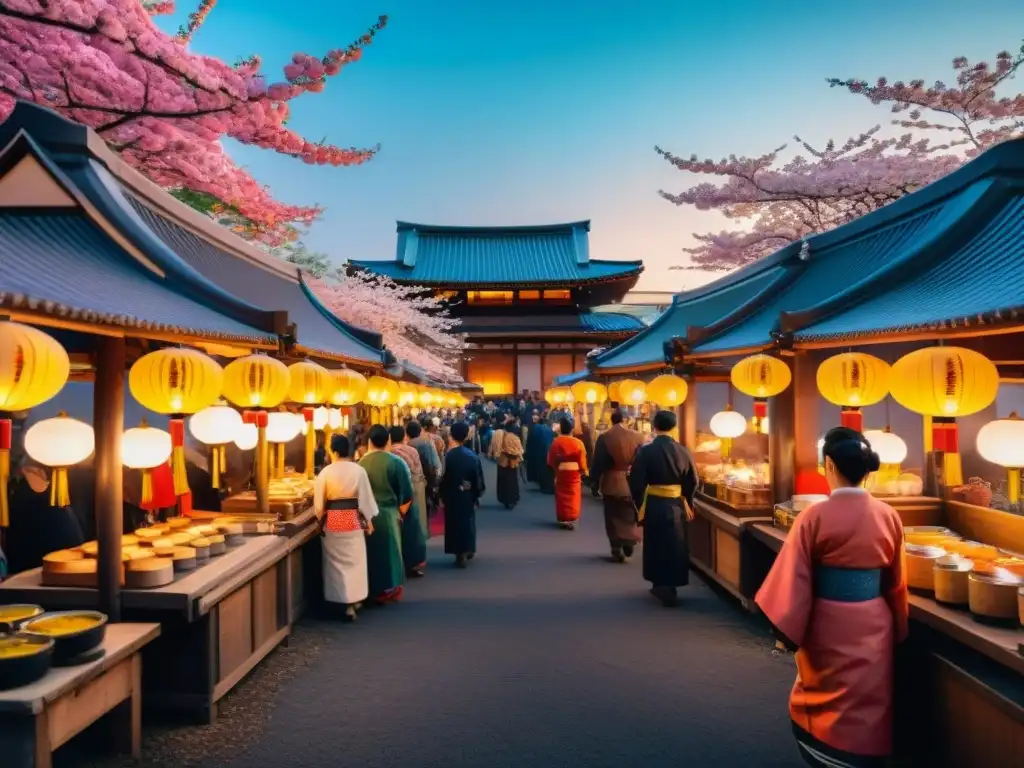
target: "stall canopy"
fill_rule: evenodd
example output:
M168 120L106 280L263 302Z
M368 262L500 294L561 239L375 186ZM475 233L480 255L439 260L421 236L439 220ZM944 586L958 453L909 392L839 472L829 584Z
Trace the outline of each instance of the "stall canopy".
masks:
M35 220L7 226L21 238L34 237L36 248L45 240L51 252L63 253L63 262L53 253L46 277L32 257L35 280L64 285L71 301L79 292L103 286L99 299L110 306L81 308L102 314L162 323L169 309L136 290L128 290L128 278L155 280L188 303L175 305L179 326L191 327L207 316L226 316L239 323L266 329L276 348L278 336L294 332L297 350L317 357L372 368L381 368L385 355L380 335L351 327L336 317L317 299L294 266L279 261L231 234L213 221L182 204L117 158L93 131L34 104L19 102L10 118L0 128L0 146L5 146L5 175L10 185L36 190L19 207L3 200L8 219L25 218L29 208ZM71 201L47 193L36 169L17 165L16 153L31 152L48 175L56 179ZM106 251L108 260L95 268L91 282L78 274ZM111 258L119 252L125 267L111 272ZM239 331L233 335L247 339L253 334ZM125 291L112 289L123 283Z

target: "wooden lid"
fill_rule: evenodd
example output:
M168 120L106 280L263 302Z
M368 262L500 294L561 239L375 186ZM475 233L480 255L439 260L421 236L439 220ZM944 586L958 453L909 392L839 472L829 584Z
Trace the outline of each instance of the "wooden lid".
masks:
M165 537L163 538L156 539L151 542L151 546L155 548L164 548L176 546L173 539L169 537Z
M209 539L202 537L197 537L189 542L189 546L196 548L207 548L211 545L211 541Z
M148 572L157 571L165 569L173 569L173 563L169 558L152 557L139 560L133 560L126 564L126 570L130 572Z
M83 552L76 550L60 550L49 553L43 557L43 563L63 563L82 560L86 557Z
M168 538L172 541L175 546L187 545L189 541L196 537L184 531L180 531L171 534Z
M163 536L163 532L156 528L140 528L135 531L135 536L140 540L151 540L160 538Z
M130 557L127 558L131 561L135 561L145 559L151 559L156 556L153 548L133 547L122 551Z
M165 545L167 546L153 547L153 551L156 557L164 558L168 558L172 557L176 548L174 545Z
M203 536L207 536L216 535L219 533L217 527L213 525L201 525L196 527L197 532L198 530L198 535Z
M225 543L225 538L222 534L216 533L218 534L211 534L205 537L211 545L216 544L221 544Z
M196 555L196 551L194 548L185 546L176 546L174 550L172 557L173 560L180 560L195 559Z

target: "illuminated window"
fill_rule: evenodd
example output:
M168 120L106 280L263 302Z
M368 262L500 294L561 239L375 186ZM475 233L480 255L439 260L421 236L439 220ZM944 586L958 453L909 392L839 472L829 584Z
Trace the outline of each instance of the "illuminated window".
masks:
M522 301L540 301L540 291L536 290L523 290L519 291L518 298Z
M543 298L545 302L558 303L568 303L571 299L571 290L545 290L543 293Z
M476 355L466 362L466 379L471 382L482 387L485 395L499 395L510 394L514 392L514 378L515 358L511 355L491 355Z
M468 300L470 304L483 305L502 305L511 304L513 300L513 291L470 291L468 294Z

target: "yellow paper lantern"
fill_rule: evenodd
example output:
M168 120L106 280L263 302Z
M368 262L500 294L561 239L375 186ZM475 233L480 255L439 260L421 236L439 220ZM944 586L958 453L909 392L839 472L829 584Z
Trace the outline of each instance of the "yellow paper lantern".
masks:
M152 470L166 463L172 454L172 436L166 431L148 426L144 418L139 427L128 429L123 433L121 442L122 460L125 467L142 471L141 503L145 505L152 502L153 496Z
M230 402L239 407L247 409L263 409L275 407L284 401L288 395L290 380L289 370L282 362L263 354L253 354L232 361L224 369L223 396Z
M994 402L998 393L999 375L996 366L982 354L962 347L930 347L914 351L901 358L893 365L890 378L890 392L896 402L911 411L932 418L932 450L944 454L944 484L949 487L962 484L962 472L959 456L959 434L956 418L981 412Z
M831 356L820 364L816 375L818 390L827 401L842 408L841 425L862 432L864 427L861 408L881 402L888 395L890 368L888 364L875 356L858 352L850 352Z
M92 426L79 420L70 418L62 411L57 417L39 421L27 430L24 437L24 449L29 456L37 462L51 468L50 506L63 507L70 504L67 469L88 459L95 449L95 436Z
M385 407L397 402L398 396L398 388L397 383L392 380L379 376L371 376L368 381L367 394L367 403L372 406L377 407Z
M644 403L647 398L647 392L646 385L643 381L632 379L626 379L619 382L619 401L625 405L634 406L638 406Z
M648 401L655 403L664 408L675 408L684 402L688 393L688 383L682 378L673 374L663 374L653 379L646 387L646 397Z
M317 405L326 402L331 393L332 383L330 374L326 368L314 362L303 360L288 366L289 382L288 399L293 402L308 405Z
M621 381L615 381L608 385L608 399L612 402L619 403L621 396L620 389L621 385Z
M361 403L366 398L368 383L366 378L356 371L345 368L329 370L332 382L332 391L328 399L335 406L351 406Z
M217 489L221 488L220 479L221 475L226 468L226 445L235 440L243 425L242 417L235 409L222 402L204 409L189 418L189 429L194 438L200 442L211 447L211 483L213 488ZM256 437L256 425L248 425L252 427L254 446Z
M572 392L568 387L560 386L556 386L549 389L545 394L545 399L551 406L559 406L567 404L573 400Z
M756 354L743 359L732 367L730 377L733 386L742 393L754 398L754 418L756 430L761 431L760 423L767 419L767 398L777 396L791 384L792 376L788 365L780 359L762 354Z
M397 405L404 407L408 407L414 405L418 400L418 393L416 385L406 382L398 382L399 391Z
M604 401L607 397L607 388L602 384L598 382L586 381L581 381L572 386L571 391L574 399L578 402L588 404L595 404Z
M31 409L51 399L65 386L70 373L70 361L67 352L53 337L31 326L9 321L0 322L0 412L11 412ZM10 419L2 418L0 422L0 527L7 527L9 522L8 493L12 423Z
M428 387L419 387L417 399L418 404L426 408L430 406L434 401L434 394Z

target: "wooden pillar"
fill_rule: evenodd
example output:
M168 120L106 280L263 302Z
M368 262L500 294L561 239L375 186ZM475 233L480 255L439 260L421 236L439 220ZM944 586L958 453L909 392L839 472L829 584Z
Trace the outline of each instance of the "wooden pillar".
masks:
M93 414L95 437L95 484L94 507L98 546L98 558L97 573L100 609L113 622L121 621L120 588L122 566L121 538L123 531L123 472L121 440L124 429L124 376L126 361L125 339L117 337L98 337L96 345Z
M680 442L692 451L696 448L698 417L698 391L696 379L689 375L686 379L688 386L688 391L686 399L677 409L677 417Z
M817 443L819 432L819 405L816 381L816 366L808 351L799 351L783 359L790 367L792 374L792 383L786 391L769 400L769 457L774 501L778 503L789 500L793 496L795 477L800 470L817 470Z

